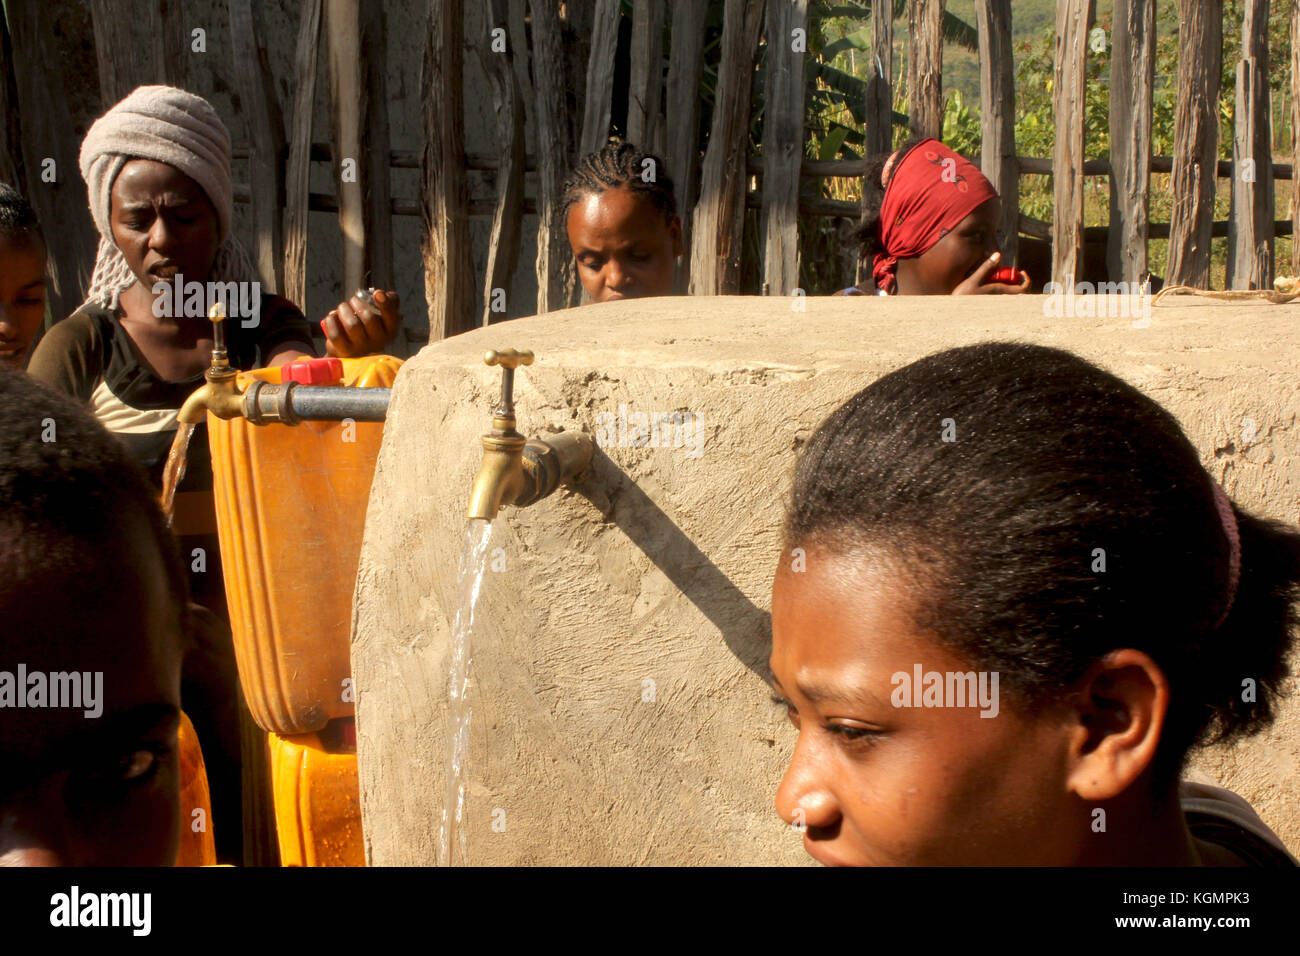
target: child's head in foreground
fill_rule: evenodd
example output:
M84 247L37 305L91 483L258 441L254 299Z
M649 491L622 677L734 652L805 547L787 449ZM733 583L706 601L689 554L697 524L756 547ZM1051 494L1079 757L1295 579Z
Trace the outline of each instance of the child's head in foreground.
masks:
M683 254L682 230L671 180L661 160L629 143L610 143L599 151L584 157L564 182L562 213L583 286L592 302L673 294L676 258Z
M8 185L0 184L0 369L21 370L24 366L32 343L43 322L45 311L46 248L41 229L34 211L22 194Z
M179 833L177 742L186 587L181 567L147 481L120 445L77 404L19 373L0 371L0 767L0 865L172 865Z
M913 139L891 155L876 157L865 172L862 220L852 235L859 245L859 258L870 262L877 289L887 294L1011 294L1027 292L1030 278L1020 271L1014 284L989 280L1001 262L996 243L1002 208L996 189L975 165L935 139Z
M1038 346L991 343L934 354L885 376L850 399L822 424L799 459L774 591L772 672L800 736L777 796L777 809L787 821L806 824L805 846L823 862L870 864L1180 864L1215 861L1216 849L1189 836L1175 794L1186 752L1194 745L1254 733L1270 722L1300 599L1300 534L1234 509L1211 479L1173 417L1130 385L1068 353Z

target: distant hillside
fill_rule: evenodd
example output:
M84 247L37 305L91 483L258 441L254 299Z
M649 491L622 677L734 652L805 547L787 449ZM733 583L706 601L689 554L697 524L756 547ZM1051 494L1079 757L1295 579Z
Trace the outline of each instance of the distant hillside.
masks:
M945 91L952 89L960 90L967 103L978 104L979 88L979 66L977 54L947 43L944 49L943 82ZM1038 40L1044 31L1053 28L1055 23L1055 0L1014 0L1012 21L1013 45L1018 49L1022 42ZM947 11L975 26L975 17L973 0L948 0ZM1098 15L1108 14L1112 8L1111 0L1098 0ZM906 26L905 21L903 25L905 36Z

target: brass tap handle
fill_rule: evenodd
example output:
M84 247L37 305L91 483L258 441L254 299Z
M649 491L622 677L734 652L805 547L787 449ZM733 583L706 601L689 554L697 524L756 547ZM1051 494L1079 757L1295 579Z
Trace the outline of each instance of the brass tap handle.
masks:
M219 300L212 304L209 310L208 317L213 327L212 369L217 370L229 368L229 362L225 342L224 323L227 318L224 303Z
M484 363L489 366L500 366L506 369L514 370L520 365L531 365L535 359L532 351L526 350L504 349L506 350L488 350L484 356Z
M504 349L506 350L488 350L484 355L484 362L489 366L500 366L502 370L502 386L500 403L494 411L495 417L502 420L502 424L512 431L514 422L513 387L514 370L520 365L532 365L535 355L529 350Z

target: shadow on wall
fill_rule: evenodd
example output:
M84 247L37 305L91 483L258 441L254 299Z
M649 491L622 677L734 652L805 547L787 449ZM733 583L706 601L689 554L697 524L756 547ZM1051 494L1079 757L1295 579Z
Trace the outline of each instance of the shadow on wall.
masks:
M699 611L718 629L731 652L751 671L770 684L768 663L771 647L771 614L755 605L605 452L597 445L592 462L592 479L574 486L574 491L587 499L607 521L612 521Z

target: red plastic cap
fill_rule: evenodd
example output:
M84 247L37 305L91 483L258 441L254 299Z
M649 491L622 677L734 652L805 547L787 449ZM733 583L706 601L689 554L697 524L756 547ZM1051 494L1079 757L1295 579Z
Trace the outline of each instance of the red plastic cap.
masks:
M1004 267L993 272L988 278L988 282L1019 285L1021 281L1018 269L1012 267Z
M307 385L327 384L342 380L344 374L342 362L339 358L328 357L314 359L298 360L284 365L282 371L282 381L286 383L292 381Z

